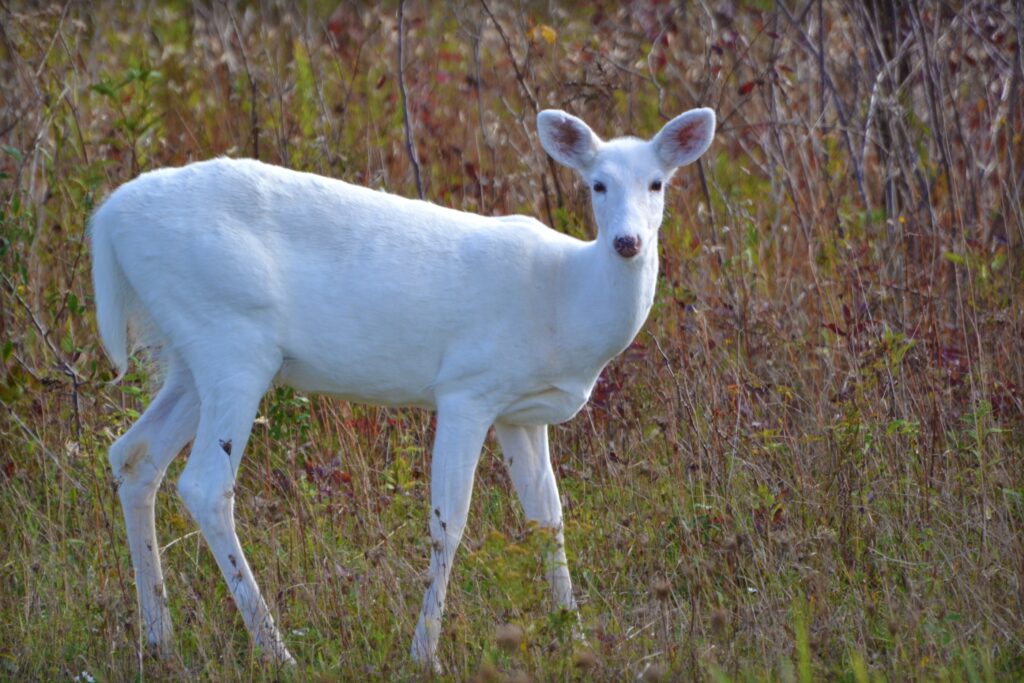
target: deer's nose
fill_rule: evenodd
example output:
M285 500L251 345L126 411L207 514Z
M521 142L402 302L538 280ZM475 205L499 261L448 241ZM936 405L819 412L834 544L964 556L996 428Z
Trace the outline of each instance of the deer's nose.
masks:
M641 245L641 241L639 237L635 236L620 236L615 238L613 245L617 253L624 258L629 258L634 256L640 251Z

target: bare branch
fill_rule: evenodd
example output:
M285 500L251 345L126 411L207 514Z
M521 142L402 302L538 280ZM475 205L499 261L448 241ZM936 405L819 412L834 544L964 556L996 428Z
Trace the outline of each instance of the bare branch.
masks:
M412 133L409 111L407 93L405 85L404 74L405 63L404 58L404 8L405 0L400 1L398 13L398 81L402 106L406 146L406 150L413 168L417 192L420 199L425 197L422 183L420 165Z
M512 64L516 78L527 97L535 113L540 111L539 104L534 94L526 82L524 76L516 59L509 39L502 26L490 9L485 0L480 0L484 10L495 26L505 46Z
M516 78L528 100L535 114L540 112L540 105L535 95L527 83L524 75L516 59L509 39L502 26L492 12L485 0L479 0L485 12L495 26L504 44L515 73ZM552 177L556 196L556 203L558 207L564 206L563 193L554 160L545 155L550 173ZM541 173L541 188L550 225L554 227L555 223L546 176Z
M251 105L250 120L252 149L253 159L260 159L259 140L260 131L259 126L257 100L258 88L249 63L245 41L231 6L224 3L239 45L239 50L246 75L249 84Z

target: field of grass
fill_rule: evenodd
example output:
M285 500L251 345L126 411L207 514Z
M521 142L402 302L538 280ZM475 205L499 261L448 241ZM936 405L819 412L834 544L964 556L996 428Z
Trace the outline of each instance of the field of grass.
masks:
M669 117L697 105L718 111L719 136L700 164L680 170L668 191L657 302L635 344L607 367L585 411L552 431L552 449L566 510L567 548L588 645L573 643L569 616L552 610L542 579L544 536L527 528L492 440L481 459L467 533L453 575L441 645L444 680L1020 680L1024 675L1024 21L1020 2L836 1L639 3L481 2L405 4L403 71L398 69L398 4L324 2L0 3L0 678L14 680L244 679L403 680L420 676L407 657L427 568L430 414L366 407L277 388L265 397L240 474L236 507L241 540L299 667L291 672L266 667L253 649L219 571L174 490L180 456L158 496L158 529L177 637L174 656L156 660L142 646L127 540L105 449L147 405L156 377L141 361L118 384L96 336L86 218L112 189L148 169L218 156L253 157L410 196L418 192L402 117L406 104L425 198L483 214L527 213L580 238L594 235L587 191L569 171L550 164L536 140L535 113L552 106L577 114L604 136L654 134ZM521 625L526 637L503 650L495 632L506 623Z

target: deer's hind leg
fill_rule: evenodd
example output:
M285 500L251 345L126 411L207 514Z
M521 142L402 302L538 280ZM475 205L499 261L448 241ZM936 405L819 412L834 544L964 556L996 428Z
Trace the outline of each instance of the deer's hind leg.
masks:
M179 494L204 536L226 580L248 630L267 658L281 662L293 662L255 580L236 533L234 514L235 479L261 399L280 366L280 357L265 349L258 334L246 337L244 330L236 330L229 336L234 338L233 345L219 349L205 348L202 358L189 359L200 397L200 416L197 434L189 460L178 482Z
M155 530L155 497L168 465L195 435L198 419L198 397L190 374L179 358L171 355L164 384L141 418L110 447L109 456L124 514L129 545L134 570L143 630L148 644L165 656L169 654L173 636Z

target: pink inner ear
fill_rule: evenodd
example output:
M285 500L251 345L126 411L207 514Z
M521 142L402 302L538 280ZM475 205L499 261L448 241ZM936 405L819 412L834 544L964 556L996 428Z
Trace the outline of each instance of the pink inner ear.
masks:
M567 119L563 119L554 124L552 132L552 139L564 155L571 155L577 150L577 146L582 138L582 133L572 121Z
M680 126L673 134L673 139L681 152L688 153L694 149L699 141L705 137L703 133L704 123L699 119Z

